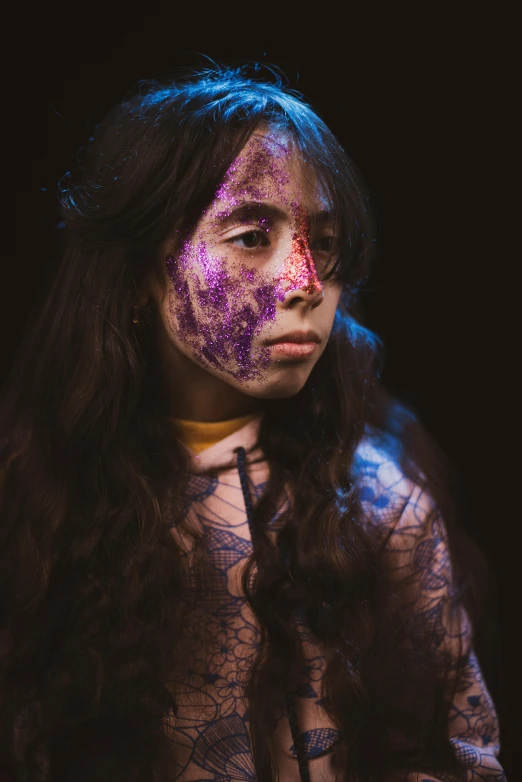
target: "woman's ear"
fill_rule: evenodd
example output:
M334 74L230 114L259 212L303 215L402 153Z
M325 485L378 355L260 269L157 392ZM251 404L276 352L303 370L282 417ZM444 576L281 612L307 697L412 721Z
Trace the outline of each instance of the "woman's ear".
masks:
M139 310L143 309L146 305L150 299L150 295L145 295L139 291L135 304Z
M147 276L137 288L135 303L138 308L141 309L146 306L150 299L158 298L158 284L155 276L153 272L150 272Z

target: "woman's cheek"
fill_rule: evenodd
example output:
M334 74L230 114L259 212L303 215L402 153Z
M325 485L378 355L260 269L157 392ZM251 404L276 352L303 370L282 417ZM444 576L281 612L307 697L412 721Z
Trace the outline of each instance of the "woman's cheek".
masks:
M258 270L240 265L235 275L230 274L229 259L211 255L205 243L200 242L175 258L171 255L167 260L167 271L172 284L170 302L171 317L176 321L179 339L190 346L196 359L207 368L224 372L239 380L259 378L270 362L267 350L256 358L251 355L255 336L262 331L265 323L275 319L276 285L263 278Z

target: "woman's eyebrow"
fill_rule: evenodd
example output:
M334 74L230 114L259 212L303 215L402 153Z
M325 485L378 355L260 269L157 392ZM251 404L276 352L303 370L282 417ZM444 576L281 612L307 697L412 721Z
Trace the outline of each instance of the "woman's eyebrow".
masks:
M264 220L272 224L278 222L288 221L289 217L288 213L282 209L270 203L248 202L239 205L231 210L226 209L217 213L216 218L222 228L228 225L247 222L253 219Z
M289 213L271 203L257 202L248 202L239 205L231 210L226 209L221 211L216 214L216 219L219 223L221 227L248 221L254 219L261 219L273 224L277 222L284 222L289 220ZM321 210L310 215L309 218L313 223L326 224L334 221L334 213L329 210Z
M321 224L335 222L335 215L333 211L327 210L321 210L311 215L312 222L321 223Z

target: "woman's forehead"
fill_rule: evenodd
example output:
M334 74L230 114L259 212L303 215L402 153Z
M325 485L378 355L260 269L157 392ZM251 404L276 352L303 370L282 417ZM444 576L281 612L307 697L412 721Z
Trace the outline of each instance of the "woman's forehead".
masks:
M290 135L282 131L267 128L257 130L250 137L228 170L217 192L214 204L215 208L235 208L247 201L269 201L290 209L293 204L313 213L328 210L330 206L316 172L313 166L306 162Z

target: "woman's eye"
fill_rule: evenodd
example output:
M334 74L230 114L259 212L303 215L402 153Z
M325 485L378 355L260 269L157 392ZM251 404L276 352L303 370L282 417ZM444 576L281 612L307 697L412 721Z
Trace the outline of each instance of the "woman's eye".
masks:
M265 233L259 230L252 230L227 240L231 243L246 249L255 249L262 246L265 246L269 243Z
M315 249L320 252L331 252L335 247L335 237L330 235L326 235L317 239L315 243Z

